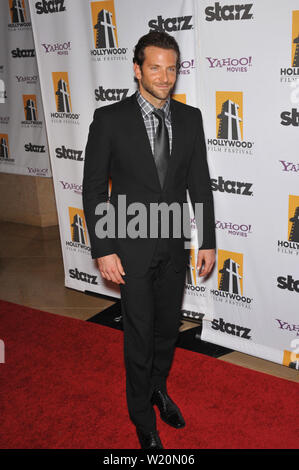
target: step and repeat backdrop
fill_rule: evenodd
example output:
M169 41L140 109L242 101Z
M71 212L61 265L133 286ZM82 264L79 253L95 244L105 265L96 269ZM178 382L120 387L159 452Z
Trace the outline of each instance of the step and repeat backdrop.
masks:
M38 71L28 3L23 0L2 0L0 6L0 39L1 43L0 54L0 172L20 174L35 176L51 177L51 172L42 101L41 97Z
M133 49L139 38L150 30L165 31L175 36L180 45L182 57L174 99L199 107L203 114L209 165L215 201L217 241L217 262L212 276L205 280L198 278L196 272L196 243L190 251L190 262L187 270L182 317L196 322L203 317L202 339L295 368L299 369L299 172L298 153L299 115L299 9L297 0L274 2L270 0L255 0L250 2L197 0L114 0L101 1L80 0L29 0L54 181L65 270L65 286L80 290L97 292L115 297L120 296L118 287L103 280L90 256L90 247L82 206L82 180L85 148L89 127L95 108L124 99L136 90L132 65ZM194 220L189 222L195 234ZM10 2L15 5L24 2Z

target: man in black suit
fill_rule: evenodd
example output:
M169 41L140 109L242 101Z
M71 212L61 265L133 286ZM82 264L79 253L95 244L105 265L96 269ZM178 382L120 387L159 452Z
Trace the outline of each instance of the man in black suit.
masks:
M114 104L97 109L90 127L86 149L83 186L83 204L90 238L92 258L96 259L102 277L120 285L124 333L124 355L126 370L126 392L129 415L135 425L141 448L148 449L163 448L156 426L156 417L153 405L158 406L162 420L176 428L183 428L185 422L180 410L167 393L166 380L171 366L180 323L180 312L189 253L186 243L191 238L182 225L182 218L169 209L168 222L171 227L165 236L165 214L155 219L151 214L152 206L168 208L174 203L179 210L187 206L187 188L195 214L198 205L202 205L202 225L198 231L199 248L197 262L200 277L210 274L215 261L215 231L213 201L206 155L206 150L201 113L198 109L170 99L174 87L180 62L180 53L178 45L173 37L163 32L151 32L141 38L136 46L133 60L135 77L138 82L138 91L132 96ZM111 195L108 202L108 189L109 175L112 181ZM137 209L139 217L135 216Z

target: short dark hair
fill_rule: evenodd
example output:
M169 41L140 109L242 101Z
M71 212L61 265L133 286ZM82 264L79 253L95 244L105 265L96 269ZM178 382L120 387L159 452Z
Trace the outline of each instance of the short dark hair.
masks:
M147 46L153 46L165 49L170 49L174 50L177 54L177 59L176 66L178 71L180 64L180 50L178 44L174 38L174 37L165 32L153 31L141 37L135 47L134 52L133 62L141 67L144 61L145 57L144 51Z

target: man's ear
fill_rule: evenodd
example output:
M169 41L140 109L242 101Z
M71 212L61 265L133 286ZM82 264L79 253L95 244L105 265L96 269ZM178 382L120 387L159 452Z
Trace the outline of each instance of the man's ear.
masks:
M134 63L134 69L135 77L139 80L140 80L142 75L140 66L136 63Z

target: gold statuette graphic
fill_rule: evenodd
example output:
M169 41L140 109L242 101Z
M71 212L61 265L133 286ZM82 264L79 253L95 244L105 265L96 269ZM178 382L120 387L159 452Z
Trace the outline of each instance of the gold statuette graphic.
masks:
M118 44L117 31L115 19L115 13L114 4L113 0L105 1L91 2L91 10L93 30L94 40L94 44L96 49L105 48L117 48Z

